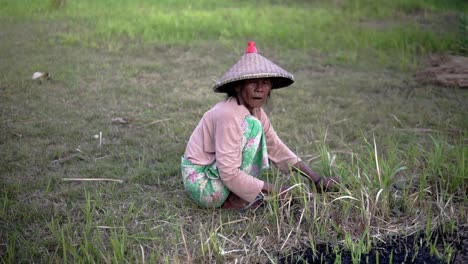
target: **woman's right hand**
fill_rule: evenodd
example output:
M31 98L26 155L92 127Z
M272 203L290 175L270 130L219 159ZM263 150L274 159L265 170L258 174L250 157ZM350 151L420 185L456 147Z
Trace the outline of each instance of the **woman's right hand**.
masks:
M327 177L329 178L322 177L316 184L316 186L318 190L329 191L336 189L339 186L340 180L338 177Z
M282 200L286 199L289 192L289 190L290 186L284 185L280 187L278 187L275 185L264 182L264 186L262 189L262 191L268 194L275 193L277 193L279 197L280 200Z
M280 201L282 201L286 200L288 195L290 186L281 186L279 189L278 193Z

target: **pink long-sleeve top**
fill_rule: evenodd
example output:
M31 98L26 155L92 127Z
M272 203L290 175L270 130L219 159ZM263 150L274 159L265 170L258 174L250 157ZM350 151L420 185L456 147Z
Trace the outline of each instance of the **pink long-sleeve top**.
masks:
M192 134L187 145L184 156L194 164L199 165L208 165L215 162L220 174L220 178L228 189L246 201L252 202L260 192L263 187L264 182L240 170L242 155L242 145L241 147L243 132L241 126L246 116L251 115L248 109L244 105L239 105L233 97L216 104L213 108L206 112ZM260 120L265 134L269 159L280 169L284 171L288 171L288 164L295 164L300 160L280 139L277 135L272 126L269 119L262 108L254 109L253 116Z

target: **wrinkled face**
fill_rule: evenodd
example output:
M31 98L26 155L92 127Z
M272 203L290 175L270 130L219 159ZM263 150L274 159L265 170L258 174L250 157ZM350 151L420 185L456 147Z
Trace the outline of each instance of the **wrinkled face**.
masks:
M254 79L244 80L240 86L236 87L236 91L238 92L238 96L241 103L251 111L255 108L259 108L265 103L268 96L271 90L272 86L271 79L265 78L258 79Z

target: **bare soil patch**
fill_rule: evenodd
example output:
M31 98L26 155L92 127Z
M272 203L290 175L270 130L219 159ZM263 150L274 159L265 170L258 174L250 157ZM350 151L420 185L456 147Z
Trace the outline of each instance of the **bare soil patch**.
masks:
M419 81L425 83L429 83L446 86L464 88L468 88L468 57L461 56L443 55L435 55L430 58L429 65L417 73L416 76Z
M439 230L433 233L429 239L423 234L415 234L405 237L394 237L388 242L379 244L371 249L369 253L360 255L360 263L416 263L434 264L443 263L468 263L468 253L466 249L468 246L468 226L462 226L455 232L451 234L447 234ZM332 246L322 244L317 246L315 253L311 248L280 258L279 263L335 263L337 258L341 258L341 263L353 263L352 252L348 250L343 250L340 257L335 254ZM444 243L449 243L454 246L455 252L450 256L443 256L435 254L431 248L431 244L437 248L439 252L444 252Z

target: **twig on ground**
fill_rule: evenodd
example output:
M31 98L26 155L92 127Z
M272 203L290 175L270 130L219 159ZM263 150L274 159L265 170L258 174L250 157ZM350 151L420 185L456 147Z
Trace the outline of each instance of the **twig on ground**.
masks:
M53 160L52 162L55 163L62 163L72 159L77 158L84 159L77 154L72 154L74 155L71 155L67 157L62 158Z
M227 241L231 242L234 246L235 245L239 244L234 241L221 234L217 233L217 237L218 236L226 240Z
M107 155L103 156L94 158L95 162L96 161L109 158L110 157L112 156L110 155Z
M162 122L171 120L170 118L166 118L164 119L156 120L146 124L140 126L140 128L146 127L152 125Z
M215 229L215 232L218 232L220 228L222 228L224 226L237 223L239 222L243 222L251 220L247 218L243 218L241 219L235 220L224 223L223 223Z
M345 118L343 119L342 119L333 123L330 124L332 125L336 125L340 123L349 121L349 119Z
M427 128L399 128L398 131L408 132L421 133L439 133L443 132L450 133L461 133L462 131L461 129L457 129L453 128L454 129L448 129L438 130Z
M284 247L289 239L290 236L294 230L295 229L291 229L286 238L279 251L281 252Z
M123 183L123 180L114 179L108 178L62 178L62 181L109 181L114 182Z
M9 132L16 136L20 138L23 136L22 134L12 131Z
M139 245L141 250L142 256L142 263L145 264L145 257L144 250L141 244Z
M246 253L248 251L245 244L243 244L244 248L245 249L235 249L226 251L223 249L221 249L221 255L226 255L231 253L242 252ZM217 233L217 237L218 236L231 243L236 246L238 246L238 243L232 240L221 234Z
M188 249L186 241L183 230L182 225L178 226L180 227L181 236L183 241L185 250L187 255L187 263L193 263L192 260L190 253Z
M105 226L96 226L97 228L106 229L123 229L123 227L119 227Z
M263 248L261 244L259 244L259 248L265 253L267 257L271 262L271 263L275 263L275 259L270 256L267 251Z
M75 148L75 150L81 153L86 154L86 153L78 148Z

